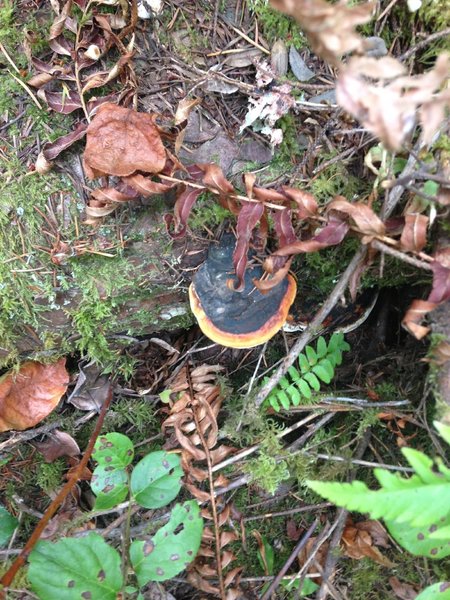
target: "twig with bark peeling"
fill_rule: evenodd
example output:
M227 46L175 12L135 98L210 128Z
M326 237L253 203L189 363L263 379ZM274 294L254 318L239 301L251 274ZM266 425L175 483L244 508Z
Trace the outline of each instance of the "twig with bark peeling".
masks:
M101 431L105 417L111 403L113 396L113 387L111 382L108 395L101 409L96 425L84 454L80 462L72 473L69 479L48 507L42 518L39 522L19 555L0 580L0 584L6 589L12 582L19 569L24 565L30 553L50 520L56 512L82 475L92 453L96 441ZM5 590L3 588L0 592L0 600L6 600Z

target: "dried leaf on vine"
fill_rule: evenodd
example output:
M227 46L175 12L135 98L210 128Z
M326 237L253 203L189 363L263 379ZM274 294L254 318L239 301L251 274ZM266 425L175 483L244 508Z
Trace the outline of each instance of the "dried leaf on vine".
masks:
M262 217L265 209L263 204L259 203L247 203L241 208L237 222L237 239L235 249L233 255L233 260L237 281L234 289L238 291L242 290L244 286L244 279L248 258L249 245L253 230Z
M429 220L427 216L417 213L405 215L405 224L401 235L400 242L402 249L409 251L420 252L426 244L427 229Z
M137 171L142 171L146 173L158 173L163 169L166 161L166 153L158 130L151 115L124 108L111 103L105 103L100 106L94 118L87 129L87 140L84 155L84 164L88 177L93 178L104 175L128 176Z
M338 196L330 202L327 207L328 210L335 210L347 214L354 222L359 231L364 235L363 242L369 242L373 236L383 236L385 232L385 227L382 221L370 207L360 202L351 203L344 198L339 196Z

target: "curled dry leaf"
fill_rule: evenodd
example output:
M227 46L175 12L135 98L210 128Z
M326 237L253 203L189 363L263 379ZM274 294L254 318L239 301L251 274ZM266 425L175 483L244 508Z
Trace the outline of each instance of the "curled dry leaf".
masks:
M71 435L57 429L47 435L47 439L43 442L35 442L34 445L44 457L45 461L49 463L53 462L58 458L64 456L76 456L80 454L80 449L77 443Z
M414 300L403 317L402 324L416 339L421 339L427 335L431 328L421 325L421 323L426 315L437 307L437 303L423 300Z
M338 196L328 204L327 209L330 210L335 210L347 214L354 222L359 231L365 235L363 241L370 241L373 236L383 236L385 232L385 226L381 220L370 207L360 202L351 203L342 197Z
M138 171L142 171L146 173L157 173L163 170L166 160L166 153L158 130L151 115L124 108L111 103L105 103L99 107L94 118L88 127L86 146L84 154L84 163L87 175L91 178L104 175L128 176Z
M416 214L409 214L405 215L405 225L402 232L400 241L401 248L407 251L411 251L420 252L426 244L427 239L426 238L428 224L429 220L427 216L415 213Z
M245 203L239 214L237 222L237 240L235 249L233 255L233 262L237 279L235 290L238 291L242 290L244 286L244 279L248 257L249 245L253 230L261 219L265 209L263 204L259 203Z
M72 144L86 136L87 124L83 123L79 123L72 132L69 133L62 136L53 142L46 143L43 147L42 153L45 159L52 162L59 154L71 146Z
M22 430L29 428L40 422L54 410L65 392L69 381L69 376L65 367L66 360L63 358L52 364L45 364L30 361L22 364L18 372L11 371L0 377L0 432L13 429Z
M346 555L352 558L359 560L365 558L370 558L375 562L391 569L395 564L385 557L375 545L375 539L379 539L385 548L387 544L387 536L380 536L380 531L381 525L376 521L366 521L354 524L350 518L342 534L341 543ZM374 529L374 536L370 535Z

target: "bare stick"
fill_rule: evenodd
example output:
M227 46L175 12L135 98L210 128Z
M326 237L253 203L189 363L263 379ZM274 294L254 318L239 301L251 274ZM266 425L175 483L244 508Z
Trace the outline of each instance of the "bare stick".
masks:
M425 47L434 41L446 37L450 35L450 28L434 33L430 35L425 39L421 41L397 58L401 61L405 61L419 50Z
M311 525L295 547L288 559L269 587L263 595L260 600L269 600L272 594L275 590L283 577L291 565L296 559L299 553L304 547L316 528L319 521L317 518Z
M429 263L419 260L395 249L375 239L371 244L372 246L381 252L384 252L404 262L421 269L432 271L432 267Z
M255 398L256 405L260 406L270 392L278 383L287 371L293 364L306 345L315 337L323 322L337 303L343 294L351 277L361 261L365 258L367 251L367 247L361 246L355 254L333 290L310 324L291 349L289 353L275 372L264 386L262 386Z

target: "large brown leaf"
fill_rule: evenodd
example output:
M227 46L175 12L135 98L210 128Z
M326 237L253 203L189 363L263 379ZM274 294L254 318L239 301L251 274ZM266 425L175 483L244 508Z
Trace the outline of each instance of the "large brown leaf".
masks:
M124 108L111 103L106 103L101 105L87 130L87 138L84 156L84 163L87 175L93 177L104 175L128 176L137 171L142 171L146 173L158 173L163 169L166 161L166 153L158 130L151 115Z
M66 360L63 358L53 364L45 364L30 361L22 364L18 372L10 371L0 378L0 431L7 431L12 429L23 430L32 427L41 421L54 410L67 388L69 377L65 367Z
M343 212L351 217L359 231L370 238L373 236L384 235L385 231L385 227L383 223L380 219L370 207L360 202L351 203L341 196L337 196L328 204L327 209Z

